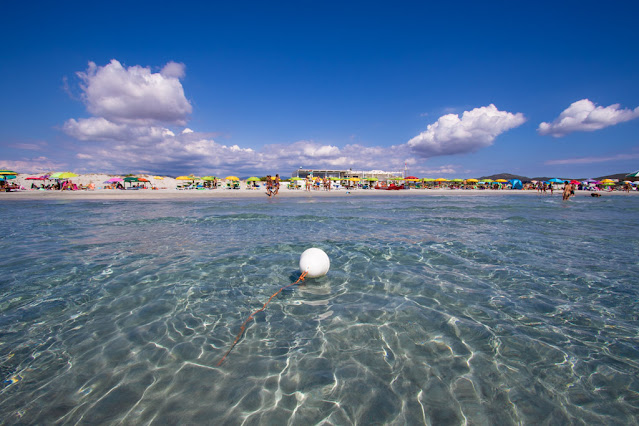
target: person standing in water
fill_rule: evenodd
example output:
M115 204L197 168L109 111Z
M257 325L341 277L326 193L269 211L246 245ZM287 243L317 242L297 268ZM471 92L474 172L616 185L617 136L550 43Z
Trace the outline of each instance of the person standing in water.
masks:
M274 193L273 191L272 195L277 195L279 191L280 185L280 179L279 174L276 174L273 184L274 188Z
M271 176L272 175L267 175L266 178L266 194L270 197L273 193L272 188L273 190L273 182Z
M572 189L572 184L571 184L567 181L565 181L565 184L563 192L563 199L564 201L569 199L572 194L571 195Z

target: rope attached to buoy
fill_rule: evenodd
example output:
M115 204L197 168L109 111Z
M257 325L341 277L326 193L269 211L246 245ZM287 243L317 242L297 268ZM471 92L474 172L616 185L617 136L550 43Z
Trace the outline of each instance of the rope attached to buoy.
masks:
M308 273L308 271L304 271L296 281L288 285L281 288L269 298L267 302L263 306L263 307L252 313L245 321L241 326L240 331L232 344L230 348L218 363L217 366L220 366L239 341L243 334L246 329L246 325L252 320L257 313L264 311L273 298L285 289L293 286L303 281Z

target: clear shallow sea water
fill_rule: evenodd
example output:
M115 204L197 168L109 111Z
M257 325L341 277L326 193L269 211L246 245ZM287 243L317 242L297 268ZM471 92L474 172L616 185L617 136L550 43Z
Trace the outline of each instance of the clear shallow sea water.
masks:
M29 201L0 203L0 249L0 423L123 424L441 424L636 424L639 413L639 197L578 197L563 203L560 196L430 197L341 197L316 199L152 201ZM283 291L249 326L243 338L220 367L216 365L233 341L242 322L277 290L297 279L300 253L312 246L323 248L333 262L328 276Z

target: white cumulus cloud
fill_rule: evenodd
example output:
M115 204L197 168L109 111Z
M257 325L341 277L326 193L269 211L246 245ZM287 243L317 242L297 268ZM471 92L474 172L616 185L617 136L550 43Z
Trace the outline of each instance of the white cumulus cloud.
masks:
M179 79L184 76L184 65L173 62L167 63L160 73L152 73L149 67L133 66L126 68L115 59L105 66L98 66L90 61L87 71L76 73L82 81L81 88L83 92L82 98L86 105L89 112L95 116L100 117L115 123L134 123L139 124L162 123L185 124L189 115L192 111L192 106L185 97L183 87Z
M598 130L639 117L639 106L633 110L629 109L620 109L620 104L614 104L607 107L596 106L593 102L588 99L583 99L573 103L566 109L552 123L542 122L537 129L540 135L551 135L555 137L562 137L570 133L577 131L593 131Z
M474 152L484 147L492 145L495 138L503 132L519 126L524 123L526 119L522 113L514 113L498 110L494 104L463 112L461 119L458 114L448 114L440 117L435 123L428 125L426 130L408 141L407 145L417 154L423 157L429 157Z

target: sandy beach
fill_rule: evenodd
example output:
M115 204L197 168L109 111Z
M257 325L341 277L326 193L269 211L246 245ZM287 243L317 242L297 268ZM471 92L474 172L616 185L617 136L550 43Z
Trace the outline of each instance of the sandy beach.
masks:
M484 189L469 190L441 188L397 190L353 189L340 188L329 191L320 190L288 189L288 182L283 182L277 196L267 197L263 181L257 189L247 189L246 182L240 181L240 189L228 189L224 180L219 181L217 189L176 189L190 182L181 181L167 176L159 180L151 176L145 176L156 189L149 189L148 184L146 189L129 189L123 190L107 189L106 181L112 178L121 176L102 174L86 174L70 179L74 184L86 186L92 183L96 186L94 190L42 190L30 189L33 184L40 186L43 181L27 180L28 174L19 174L16 179L11 181L27 189L11 192L0 192L0 201L9 200L145 200L177 199L228 198L255 198L274 199L278 198L355 197L386 196L384 197L413 196L417 197L450 195L459 196L498 196L509 195L561 197L561 190L555 190L553 195L539 193L535 190L494 190ZM620 191L597 191L603 196L628 196L639 195L639 191L626 192ZM590 196L591 191L576 191L576 197ZM53 181L45 181L48 185Z

